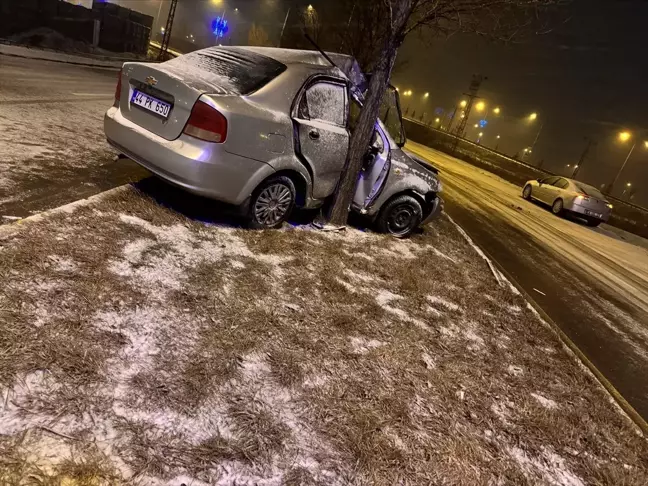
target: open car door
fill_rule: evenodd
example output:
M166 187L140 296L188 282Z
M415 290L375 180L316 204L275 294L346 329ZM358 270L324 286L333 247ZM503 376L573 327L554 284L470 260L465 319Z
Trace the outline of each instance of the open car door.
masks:
M368 208L380 193L386 181L389 171L391 163L390 148L390 143L388 138L379 123L376 123L375 129L369 151L365 156L363 167L360 173L354 196L353 203L362 210Z
M368 208L378 196L386 183L388 174L391 167L391 152L395 147L390 146L395 140L398 147L404 145L405 138L399 101L398 94L393 86L389 86L383 98L380 110L380 120L376 124L369 150L365 157L363 167L360 173L354 196L353 202L360 210ZM351 107L351 117L353 120L353 111L359 107Z

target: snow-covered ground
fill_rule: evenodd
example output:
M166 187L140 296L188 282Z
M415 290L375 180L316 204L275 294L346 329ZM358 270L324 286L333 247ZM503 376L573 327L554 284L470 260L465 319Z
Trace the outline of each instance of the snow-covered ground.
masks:
M441 170L441 178L446 186L446 198L453 203L453 209L465 215L474 233L480 234L480 242L497 255L499 262L523 284L526 289L626 397L644 416L648 417L648 352L648 241L606 225L594 229L570 220L556 217L544 206L521 199L521 188L485 171L437 151L415 143L409 143L408 148L418 155L428 159Z
M0 201L19 200L27 190L56 183L61 183L76 176L79 168L92 168L109 162L114 153L108 146L103 135L103 114L112 103L117 76L116 71L5 56L0 54L0 149Z
M538 484L576 486L588 484L644 485L648 480L648 445L607 396L528 307L526 302L498 277L456 226L445 216L409 242L351 229L342 233L319 232L304 226L264 232L201 224L158 205L130 188L39 218L0 227L0 271L4 282L0 294L0 483L16 484L26 479L44 484L240 485L389 484Z
M550 214L544 206L520 199L521 189L486 171L478 170L468 164L418 144L410 143L407 147L423 156L433 154L435 164L443 170L443 177L473 196L461 198L461 204L473 211L487 215L496 214L518 229L567 260L593 279L601 282L643 315L648 316L648 242L642 238L605 225L595 229ZM644 336L644 343L648 349L648 320L636 323L639 334Z

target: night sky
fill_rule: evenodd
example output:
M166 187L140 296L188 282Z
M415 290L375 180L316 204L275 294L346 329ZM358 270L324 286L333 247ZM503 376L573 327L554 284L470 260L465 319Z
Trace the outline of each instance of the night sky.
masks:
M487 128L476 130L471 126L483 116L471 118L467 135L474 140L480 130L485 133L481 143L492 147L496 144L495 135L501 135L499 149L511 156L532 144L542 123L543 128L530 161L537 164L541 159L545 167L558 173L571 174L566 165L577 163L589 137L596 143L579 174L579 179L596 186L611 181L635 140L639 142L616 186L615 194L619 195L629 181L636 190L635 202L648 206L648 150L642 141L648 140L648 115L645 109L645 82L648 77L647 49L648 45L648 2L641 0L575 0L569 9L570 22L557 26L549 34L536 36L519 43L500 44L471 35L455 35L448 39L422 39L415 35L407 40L399 55L399 68L392 81L402 91L412 89L413 95L402 104L430 117L437 108L448 111L460 100L474 72L489 77L479 93L490 109L497 106L502 110L499 117L489 114ZM293 5L289 25L298 22L295 12L311 3L321 13L327 8L326 0L301 2L282 0L224 0L217 6L211 1L180 0L173 33L180 37L193 34L199 46L215 43L209 28L211 20L225 9L232 30L225 44L246 43L248 30L252 22L262 25L272 40L277 40L289 4ZM112 2L156 16L160 3L156 0L122 0ZM622 144L616 136L622 130L632 131L634 140ZM526 118L532 111L538 114L537 120L530 124ZM166 1L161 10L164 19L168 10ZM431 93L425 102L422 95L426 92Z

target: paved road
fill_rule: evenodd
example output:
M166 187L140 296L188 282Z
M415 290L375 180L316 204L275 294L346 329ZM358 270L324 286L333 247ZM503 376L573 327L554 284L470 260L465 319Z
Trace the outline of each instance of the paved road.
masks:
M86 196L142 176L144 172L128 161L113 162L114 153L105 142L102 126L104 113L113 101L117 71L0 55L0 224L8 220L2 216L22 216Z
M502 265L581 349L644 418L648 420L648 250L645 241L604 225L595 230L573 221L557 218L542 206L524 200L520 197L521 189L489 173L442 153L411 142L407 149L428 160L441 170L447 212L495 259ZM632 244L622 238L636 240Z

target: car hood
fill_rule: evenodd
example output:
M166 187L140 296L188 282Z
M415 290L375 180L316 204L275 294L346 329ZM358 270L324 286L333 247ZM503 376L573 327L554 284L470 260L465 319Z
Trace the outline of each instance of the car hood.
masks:
M392 160L395 166L407 174L417 177L425 182L429 186L431 191L436 192L441 192L442 188L441 183L438 177L439 170L432 166L428 162L402 150L399 149L392 152Z

